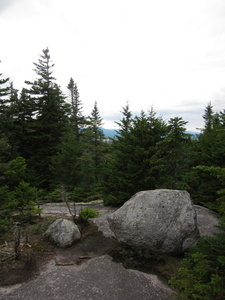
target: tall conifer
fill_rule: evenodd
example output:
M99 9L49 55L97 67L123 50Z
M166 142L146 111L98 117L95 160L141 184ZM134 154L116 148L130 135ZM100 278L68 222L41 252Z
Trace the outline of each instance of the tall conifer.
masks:
M82 114L82 102L81 102L79 93L77 85L73 79L71 77L69 83L67 87L69 91L69 97L71 108L70 119L70 123L74 133L76 139L79 140L81 135L82 135L83 128L86 122L84 117Z
M34 82L25 82L31 87L27 91L30 95L31 99L34 103L35 121L35 129L32 135L32 144L33 154L30 163L36 174L37 182L35 183L42 187L48 188L51 177L50 167L51 157L55 155L57 151L57 147L66 128L67 118L66 103L59 86L55 83L55 79L52 74L53 73L52 69L54 65L51 61L49 50L47 47L43 51L37 63L34 63L35 69L34 69L38 77Z

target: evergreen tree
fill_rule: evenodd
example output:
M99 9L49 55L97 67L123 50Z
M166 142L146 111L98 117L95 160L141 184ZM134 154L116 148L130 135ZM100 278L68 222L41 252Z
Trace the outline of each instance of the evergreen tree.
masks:
M52 159L52 165L51 169L54 176L54 183L55 187L65 186L68 192L74 192L74 189L81 187L82 183L82 171L81 167L82 145L76 138L72 129L68 129L67 133L64 136L61 143L59 145L57 153Z
M84 135L82 139L83 147L84 150L82 158L83 164L83 182L85 186L84 189L89 191L91 187L93 189L96 187L101 186L103 178L104 160L104 156L106 149L107 145L104 141L104 134L101 128L102 124L102 120L96 101L95 103L91 114L88 118L88 125L84 132Z
M84 117L82 114L82 104L80 98L80 96L78 90L77 85L71 77L69 83L67 87L69 91L69 98L71 105L71 111L70 122L74 132L74 135L78 141L82 133L82 130L86 122Z
M181 118L177 117L170 119L168 123L166 136L157 145L156 153L153 157L152 162L157 166L160 173L160 180L158 187L162 188L183 189L187 187L183 181L182 175L187 171L185 167L185 163L188 159L191 140L190 135L185 132L186 130L185 125L188 123Z
M123 117L120 122L114 122L119 126L119 130L118 133L120 136L124 136L129 130L132 123L132 112L131 112L129 107L129 103L127 102L126 106L122 108L121 114L122 112L123 116Z
M33 138L33 134L35 131L35 121L36 123L35 114L35 107L31 97L24 88L22 90L18 99L17 95L15 99L11 104L11 110L13 117L13 121L11 133L11 138L12 144L16 146L17 155L24 157L26 159L30 159L34 153L33 152L34 150L32 146L34 142Z
M218 196L216 192L222 188L221 183L213 176L211 172L203 171L203 168L198 168L198 166L204 166L205 170L209 167L221 168L225 168L225 137L224 116L224 112L216 113L213 112L213 108L210 103L205 109L205 113L203 117L205 120L205 127L201 134L200 134L198 138L197 153L197 159L195 165L195 167L191 173L189 184L191 188L192 197L195 203L199 203L212 209L214 209L218 206L216 200Z
M105 204L110 205L121 205L131 197L135 193L141 190L150 189L154 189L158 180L157 175L157 170L150 166L150 160L155 151L156 144L160 141L165 134L165 125L162 119L156 117L153 109L151 109L148 116L142 111L140 117L136 116L134 119L130 120L130 124L128 132L123 130L123 121L120 122L122 135L118 136L114 141L112 145L112 153L108 163L107 169L108 171L107 178L105 182ZM122 113L126 113L125 108Z
M3 98L3 97L7 97L10 93L9 78L2 78L4 79L0 79L0 96L1 102ZM0 78L2 75L2 73L0 73ZM2 104L2 102L0 103Z
M38 63L34 63L35 67L35 71L39 78L33 82L25 82L31 86L27 91L31 98L30 98L33 103L33 113L35 113L35 126L34 131L32 134L32 144L30 150L34 154L28 160L29 166L32 167L36 180L35 184L44 188L48 188L50 183L51 176L50 167L51 157L55 155L57 151L57 147L60 142L66 128L67 120L67 108L64 97L58 85L54 81L55 79L52 75L52 69L54 65L51 61L48 48L43 50L43 52L38 61Z
M7 133L8 111L8 104L7 106L9 99L10 91L9 78L1 78L2 77L2 73L0 73L0 137L6 137Z
M213 107L210 102L207 106L206 106L204 115L203 116L205 122L205 126L204 131L208 131L209 132L213 128L213 124L214 116Z

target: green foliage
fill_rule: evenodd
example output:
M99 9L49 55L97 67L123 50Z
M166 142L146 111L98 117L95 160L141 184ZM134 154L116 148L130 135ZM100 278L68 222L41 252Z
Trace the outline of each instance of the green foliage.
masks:
M18 157L13 160L7 163L7 164L5 167L4 176L5 174L7 178L11 185L13 185L17 183L21 178L24 178L26 169L26 162L24 158L22 157Z
M32 225L30 229L30 234L32 235L36 235L43 234L48 228L58 217L59 216L50 216L46 217L38 218L36 222L33 224Z
M12 216L15 211L19 211L21 216L26 218L30 218L32 214L40 214L40 209L36 208L36 203L38 199L38 194L36 188L29 186L31 185L22 178L26 178L26 160L22 157L18 157L13 160L4 163L0 163L0 177L2 185L0 187L0 220L1 218L0 227L0 232L6 231L10 225L12 221Z
M119 206L120 204L119 202L118 204L117 198L114 196L110 194L111 195L107 195L104 199L104 205L107 206Z
M104 185L105 189L105 203L116 206L122 205L126 201L134 194L140 190L155 189L160 180L158 168L154 165L151 165L151 160L155 152L157 143L161 141L166 132L166 128L165 124L161 118L156 117L153 108L148 115L141 111L141 115L131 120L128 108L127 107L122 111L125 115L119 123L121 127L118 132L120 133L114 141L112 145L112 153L109 155L106 166L107 172ZM127 127L129 123L129 128Z
M26 90L27 94L30 96L30 100L33 104L33 111L36 115L33 119L33 130L30 136L30 143L26 152L27 157L26 157L29 167L32 171L30 178L35 186L41 187L49 190L52 174L50 167L52 158L57 152L57 148L68 124L68 116L67 105L64 97L59 87L55 82L55 78L52 76L54 64L51 62L49 49L47 48L43 50L38 63L34 63L37 76L36 80L32 82L26 81L30 88Z
M71 193L70 192L70 197L73 202L85 202L86 200L86 194L83 188L81 187L75 187Z
M69 91L69 99L71 104L70 121L71 126L73 130L74 135L76 140L78 141L82 135L83 129L87 122L85 118L82 114L82 104L80 99L77 85L73 79L71 77L69 83L67 87Z
M213 192L218 196L214 196L210 202L207 202L206 201L201 204L203 204L210 209L212 209L220 213L220 215L221 215L225 216L225 188L224 190L225 184L225 168L210 166L211 167L205 166L200 165L194 168L194 169L202 173L202 177L204 174L208 179L210 174L211 178L212 177L211 181L214 189ZM215 177L216 179L216 184L217 185L213 184ZM210 199L210 195L208 195L207 200L209 201Z
M31 214L38 214L42 211L40 209L36 208L37 192L36 188L30 186L30 184L24 181L21 181L12 193L12 197L13 199L11 203L12 207L19 211L21 215L30 217Z
M72 191L75 187L79 186L82 178L82 167L81 169L82 163L81 159L82 153L82 147L81 143L74 134L72 129L70 128L64 136L58 146L58 150L56 154L52 157L50 170L53 173L54 185L65 185L69 191Z
M158 170L160 178L159 187L175 189L186 189L187 185L184 180L184 177L188 162L192 153L191 148L191 142L190 135L185 132L186 131L185 126L187 123L181 118L176 117L169 120L167 128L167 132L165 136L162 140L157 143L155 153L152 158L151 162Z
M48 193L47 192L46 198L45 196L47 202L62 202L61 188L57 188L52 191Z
M79 213L79 217L84 220L88 220L90 218L94 218L98 216L99 216L99 212L93 209L89 208L86 208L82 209Z
M108 145L104 141L104 135L102 129L100 128L102 125L102 120L96 101L95 103L90 116L88 118L88 122L87 127L83 131L83 135L81 139L83 149L82 154L80 158L82 182L81 186L85 191L90 192L94 191L97 185L97 187L102 184L105 172L105 165L106 161L105 159L108 149Z
M171 286L179 291L180 299L207 299L205 300L224 299L225 297L225 233L215 235L215 237L205 237L200 239L196 247L194 247L192 251L186 255L186 258L182 262L182 266L179 270L177 276L172 278L169 282Z

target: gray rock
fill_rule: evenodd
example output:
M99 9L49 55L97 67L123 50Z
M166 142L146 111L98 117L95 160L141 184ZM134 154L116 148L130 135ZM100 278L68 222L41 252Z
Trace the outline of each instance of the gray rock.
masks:
M146 274L138 271L125 269L121 264L114 263L109 255L93 258L89 262L79 266L72 266L62 267L54 266L48 271L39 276L35 279L18 287L13 290L4 290L0 288L0 299L9 300L21 299L38 300L60 300L64 299L69 300L129 300L170 300L174 299L172 290L155 275Z
M179 254L184 252L198 240L199 236L196 219L196 213L188 192L179 190L172 190L161 189L157 190L143 191L136 194L120 208L108 217L109 224L111 229L120 243L131 247L137 250L141 249L147 251L158 253Z
M220 233L224 232L224 231L218 228L219 222L218 217L216 213L204 207L198 205L194 205L195 211L196 209L197 219L197 223L200 235L201 236L213 236L215 232L216 233Z
M80 232L76 224L73 223L73 222L66 219L58 219L48 227L47 231L44 234L44 236L50 239L58 245L56 246L62 247L66 247L71 245L76 241L80 239Z

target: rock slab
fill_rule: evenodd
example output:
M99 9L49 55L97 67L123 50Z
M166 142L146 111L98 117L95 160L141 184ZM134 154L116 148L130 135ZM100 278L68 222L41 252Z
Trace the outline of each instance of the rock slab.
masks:
M18 287L11 291L0 291L0 300L7 300L25 299L34 300L60 300L64 299L69 300L128 300L135 300L139 299L144 300L173 300L172 290L155 275L146 274L138 271L125 269L122 265L114 262L110 256L106 255L91 259L88 263L80 266L71 266L63 267L53 266L51 269L35 279Z
M54 242L58 246L63 248L69 246L70 246L76 241L80 239L80 232L76 224L71 221L64 219L61 218L52 223L44 234L44 236L48 238Z
M175 190L160 189L156 190L142 191L136 194L120 208L108 217L109 224L111 229L120 243L131 247L137 250L143 250L158 253L162 253L176 255L184 252L191 246L195 244L199 237L199 233L196 220L196 213L191 200L189 193L185 191Z

